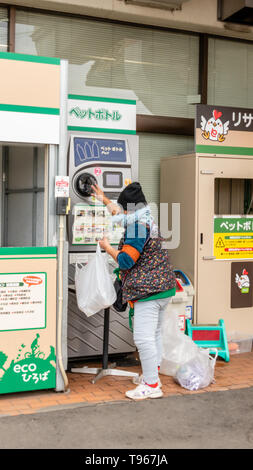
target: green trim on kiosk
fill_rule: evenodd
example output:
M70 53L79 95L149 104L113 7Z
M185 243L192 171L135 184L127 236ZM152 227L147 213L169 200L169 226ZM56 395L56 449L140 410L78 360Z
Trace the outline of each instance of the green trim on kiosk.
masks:
M135 130L117 129L103 128L89 127L69 126L66 128L70 131L74 131L93 132L109 133L126 134L130 134L135 135L136 133L136 131Z
M4 256L9 255L9 256L20 255L24 255L22 256L29 255L57 255L57 247L0 247L0 256Z
M136 100L127 99L119 98L112 98L98 97L82 95L69 94L67 99L71 99L89 101L103 102L112 103L116 103L127 104L136 105Z
M199 153L221 154L232 155L244 155L253 156L253 147L240 147L209 145L196 145L196 152Z
M13 60L23 61L48 64L56 65L60 65L60 59L58 58L39 56L19 53L5 52L0 52L0 59L4 59Z
M0 104L0 111L18 112L23 113L43 114L56 115L60 115L60 110L59 108L41 107L34 106L18 105L4 104Z

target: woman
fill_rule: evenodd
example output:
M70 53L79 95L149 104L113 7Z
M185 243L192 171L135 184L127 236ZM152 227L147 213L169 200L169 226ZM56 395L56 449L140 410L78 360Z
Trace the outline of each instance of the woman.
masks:
M162 317L172 296L175 295L175 276L170 263L167 250L162 249L162 240L158 228L154 222L141 187L137 181L128 185L120 194L118 198L118 206L109 200L98 186L93 186L94 195L106 205L113 216L114 221L124 225L125 231L117 249L113 248L105 236L99 243L101 247L119 264L121 278L123 285L122 301L134 306L134 327L133 332L135 344L138 350L143 373L138 379L134 379L134 383L139 385L134 389L126 392L126 397L137 400L163 397L162 386L158 376L162 354L162 342L161 331Z

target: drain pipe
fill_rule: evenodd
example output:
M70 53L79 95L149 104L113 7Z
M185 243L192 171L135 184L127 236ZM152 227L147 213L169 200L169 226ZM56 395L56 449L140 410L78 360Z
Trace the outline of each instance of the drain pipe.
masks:
M70 391L68 389L68 378L65 371L63 363L62 352L62 324L63 302L63 258L64 236L64 215L59 215L59 232L58 255L58 310L57 333L57 358L59 366L60 371L64 382L64 392Z
M70 200L67 198L63 198L57 197L56 206L57 207L56 212L59 217L59 221L58 232L59 236L58 245L58 310L57 333L57 354L59 370L59 378L62 376L65 392L68 391L68 379L64 367L62 354L63 338L63 319L64 313L63 290L64 280L63 276L64 258L65 236L65 218L70 208ZM60 94L60 140L58 160L58 175L66 175L67 161L67 150L68 146L67 129L67 120L68 112L67 108L68 98L68 61L64 60L60 60L60 73L61 77Z

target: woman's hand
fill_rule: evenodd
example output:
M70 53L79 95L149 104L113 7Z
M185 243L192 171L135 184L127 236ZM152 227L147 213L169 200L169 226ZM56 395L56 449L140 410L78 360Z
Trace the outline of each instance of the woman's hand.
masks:
M109 248L110 251L111 246L107 237L104 236L103 239L99 240L99 244L101 248L105 250L107 252Z
M120 251L112 247L107 237L104 236L102 240L99 241L100 247L106 251L106 253L108 253L117 263L117 258Z
M103 202L104 200L104 194L101 188L97 185L92 185L91 187L93 191L94 196L100 201Z
M109 212L113 215L115 215L119 213L120 212L120 208L117 204L113 203L107 196L106 197L102 189L97 185L91 185L92 191L93 189L93 194L96 198L97 199L105 205L106 205Z

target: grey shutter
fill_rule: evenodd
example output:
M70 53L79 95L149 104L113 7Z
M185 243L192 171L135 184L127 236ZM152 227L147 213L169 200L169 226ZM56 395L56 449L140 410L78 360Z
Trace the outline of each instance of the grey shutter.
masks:
M253 45L242 42L230 41L212 38L214 39L209 39L208 79L208 104L228 106L245 107L253 108L253 90L252 86L253 78Z
M7 8L4 8L0 7L0 51L5 52L8 50L8 12Z
M137 113L142 114L187 117L194 117L194 107L187 103L187 95L197 95L198 83L198 53L199 43L198 36L190 34L183 34L140 27L84 19L63 17L16 10L16 52L58 57L69 60L69 93L110 97L133 98L137 100Z
M158 204L160 203L160 158L172 155L193 152L194 144L194 140L192 137L180 136L173 136L158 134L140 134L139 143L140 141L139 178L148 202Z

